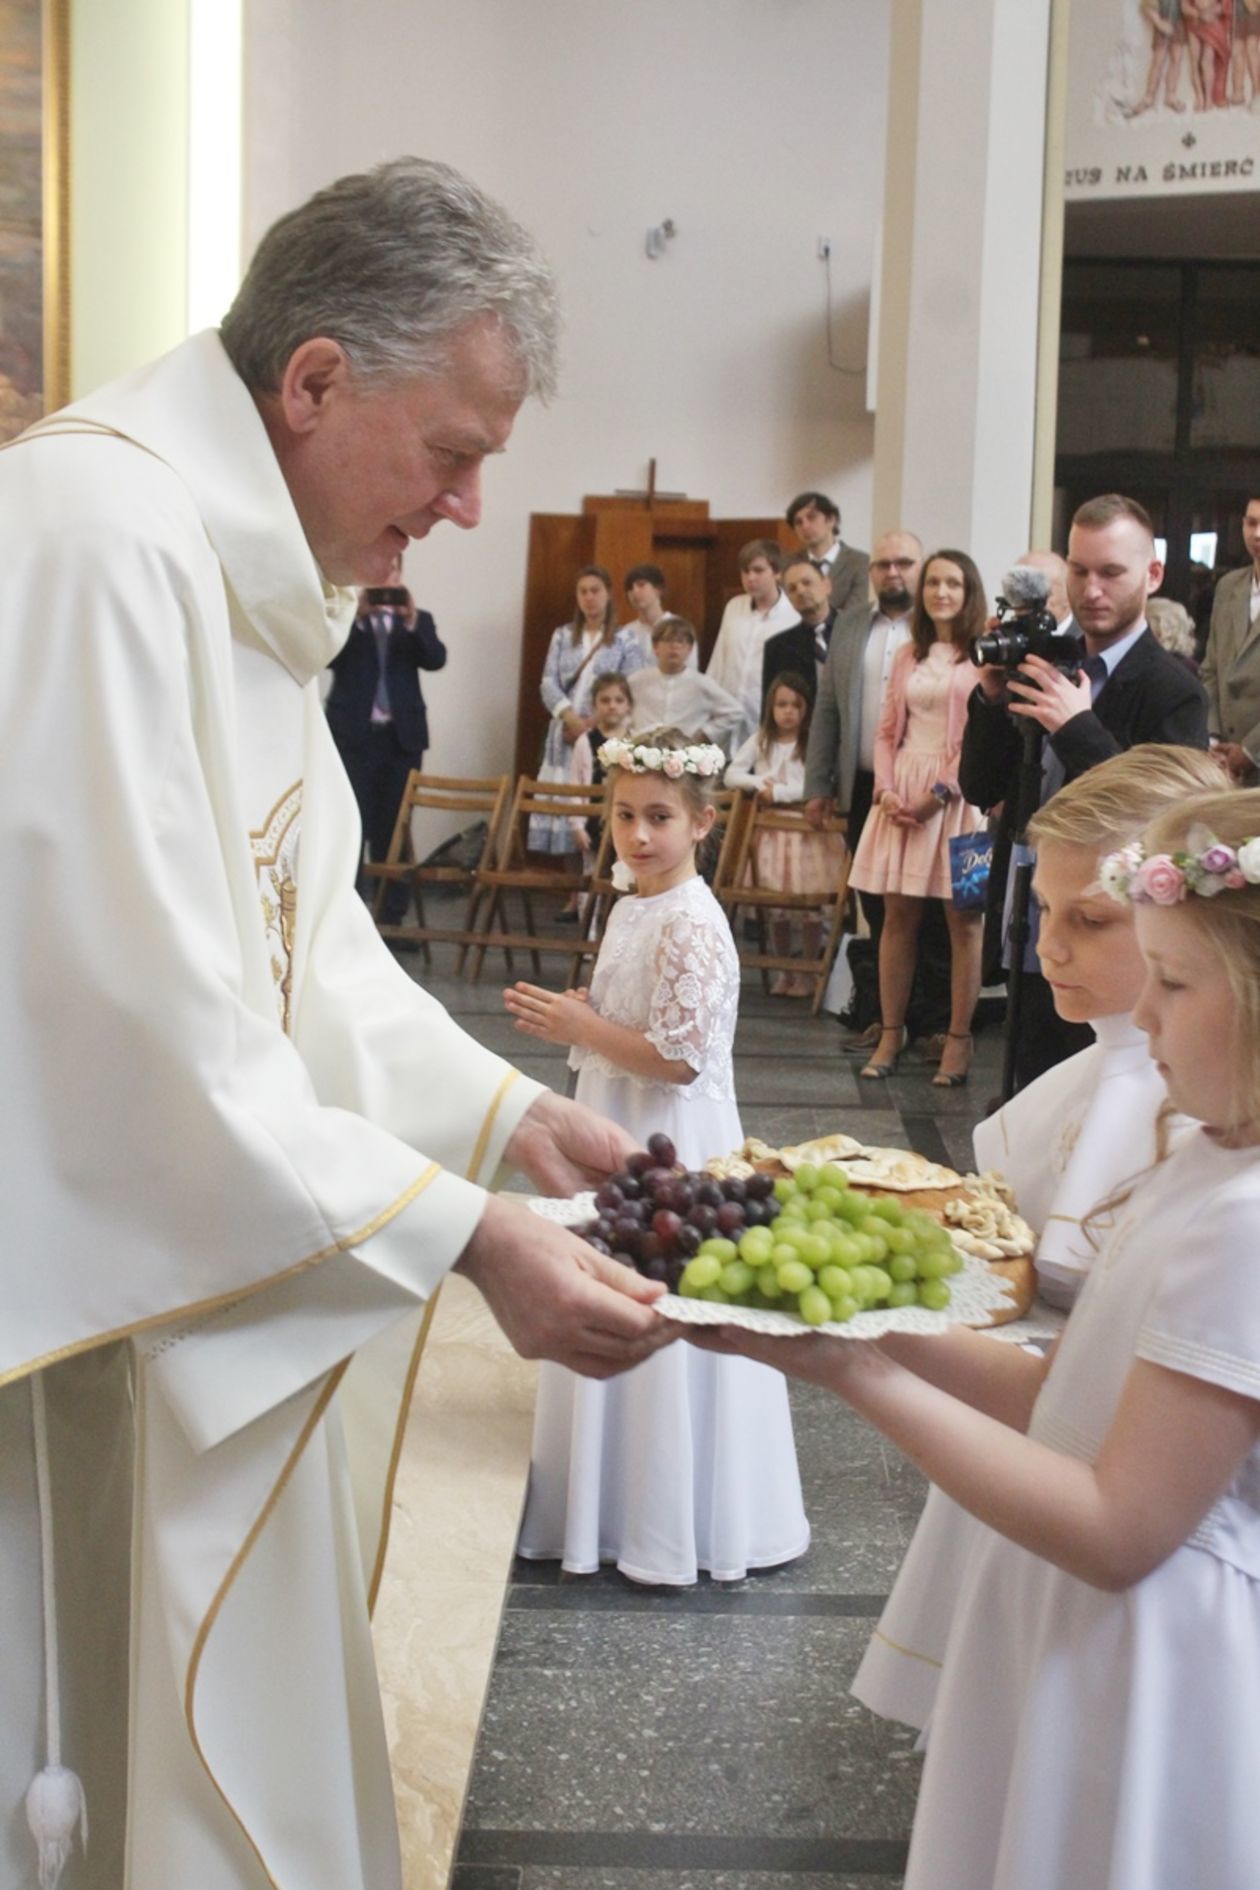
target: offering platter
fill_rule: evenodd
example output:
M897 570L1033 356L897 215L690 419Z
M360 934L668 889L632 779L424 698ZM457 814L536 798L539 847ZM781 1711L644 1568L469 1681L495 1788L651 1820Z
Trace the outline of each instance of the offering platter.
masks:
M905 1150L873 1148L841 1135L782 1150L754 1141L690 1174L675 1163L669 1138L653 1136L648 1149L596 1192L566 1201L534 1200L534 1211L578 1228L589 1244L670 1287L656 1305L661 1315L684 1324L738 1326L770 1336L800 1336L811 1331L871 1340L891 1331L939 1333L954 1325L989 1328L1020 1319L1033 1298L1032 1234L1016 1213L1000 1176L963 1176Z

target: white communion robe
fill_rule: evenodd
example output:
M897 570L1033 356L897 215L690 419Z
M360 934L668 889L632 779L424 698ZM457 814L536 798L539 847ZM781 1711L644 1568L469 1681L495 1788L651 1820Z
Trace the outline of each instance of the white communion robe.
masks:
M63 1890L389 1890L401 1880L389 1771L368 1626L368 1602L380 1572L396 1450L429 1297L473 1233L508 1136L540 1090L476 1044L392 961L353 886L361 842L356 805L321 712L316 678L347 635L354 597L323 582L252 400L212 331L58 415L0 454L6 657L0 673L1 1063L5 1071L3 1300L0 1345L0 1890L35 1881L20 1797L44 1758L38 1537L31 1469L30 1375L47 1390L57 1542L64 1761L85 1778L92 1846L68 1865Z
M1049 1070L974 1129L973 1142L978 1170L1000 1170L1012 1187L1018 1208L1035 1231L1038 1284L1057 1307L1071 1304L1113 1219L1107 1200L1154 1165L1163 1139L1170 1145L1190 1130L1186 1119L1169 1116L1165 1085L1149 1055L1147 1038L1125 1014L1094 1021L1095 1044ZM959 1590L976 1542L991 1532L934 1485L886 1605L851 1685L855 1696L879 1715L926 1729L934 1705Z

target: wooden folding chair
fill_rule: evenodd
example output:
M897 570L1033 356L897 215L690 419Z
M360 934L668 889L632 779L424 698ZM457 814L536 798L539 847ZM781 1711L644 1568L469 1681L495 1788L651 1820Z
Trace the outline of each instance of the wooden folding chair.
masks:
M492 864L497 855L511 790L510 776L480 777L446 777L413 770L408 777L385 862L364 865L363 874L377 882L372 904L373 917L383 938L418 941L426 964L431 964L430 942L450 942L460 946L457 969L462 971L469 946L480 935L476 916L486 893L477 876L480 868ZM426 863L416 858L411 820L415 809L429 809L446 813L479 813L486 822L486 834L476 868L453 863ZM427 886L458 887L468 895L460 926L431 926L425 910L423 889ZM399 882L406 883L414 903L417 922L385 923L382 916L388 887Z
M819 829L807 822L802 807L777 805L752 797L739 835L729 880L716 892L729 914L742 966L767 972L774 970L807 975L815 981L811 1015L819 1011L843 928L850 862L848 847L844 850L835 887L823 893L792 893L758 885L756 872L757 838L769 832L812 834L818 832L845 835L848 823L842 816L828 815ZM791 913L817 913L822 928L819 954L814 958L792 957L765 951L764 916L771 908ZM750 909L758 919L759 943L751 952L741 945L738 927L740 912Z
M560 869L530 865L527 855L529 820L535 815L587 821L603 814L603 786L547 782L523 775L518 779L497 860L477 868L477 882L486 898L481 924L472 947L471 978L479 978L487 948L503 949L509 970L514 969L513 950L528 950L536 977L541 977L541 953L563 954L571 960L569 983L573 982L582 959L598 948L582 938L581 930L568 936L538 931L534 915L535 898L569 899L587 893L591 877L589 869L575 877ZM506 897L515 891L520 897L525 913L526 931L511 930Z

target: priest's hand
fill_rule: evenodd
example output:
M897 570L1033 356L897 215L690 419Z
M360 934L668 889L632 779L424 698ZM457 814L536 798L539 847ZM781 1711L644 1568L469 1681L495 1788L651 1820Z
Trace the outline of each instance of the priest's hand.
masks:
M678 1328L661 1319L651 1308L665 1289L628 1267L598 1254L572 1233L504 1197L492 1197L456 1268L478 1287L515 1350L524 1358L553 1360L587 1377L608 1378L637 1364L678 1336Z
M632 1136L609 1120L579 1104L546 1091L528 1108L505 1146L504 1161L527 1175L542 1194L564 1197L595 1185L625 1166L627 1158L640 1146Z

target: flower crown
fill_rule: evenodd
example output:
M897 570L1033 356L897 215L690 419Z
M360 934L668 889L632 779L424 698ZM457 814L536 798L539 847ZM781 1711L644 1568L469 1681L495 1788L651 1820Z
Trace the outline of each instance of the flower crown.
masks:
M670 779L679 779L685 774L709 777L722 774L726 765L726 757L722 748L710 743L699 743L676 749L666 749L613 737L602 744L598 751L599 762L605 770L617 768L636 774L658 772Z
M1248 838L1236 849L1199 830L1190 835L1192 843L1205 842L1198 851L1146 855L1140 842L1135 842L1105 857L1099 870L1099 886L1117 902L1132 904L1151 903L1168 907L1184 901L1187 896L1212 897L1224 891L1239 891L1250 885L1260 885L1260 838Z

